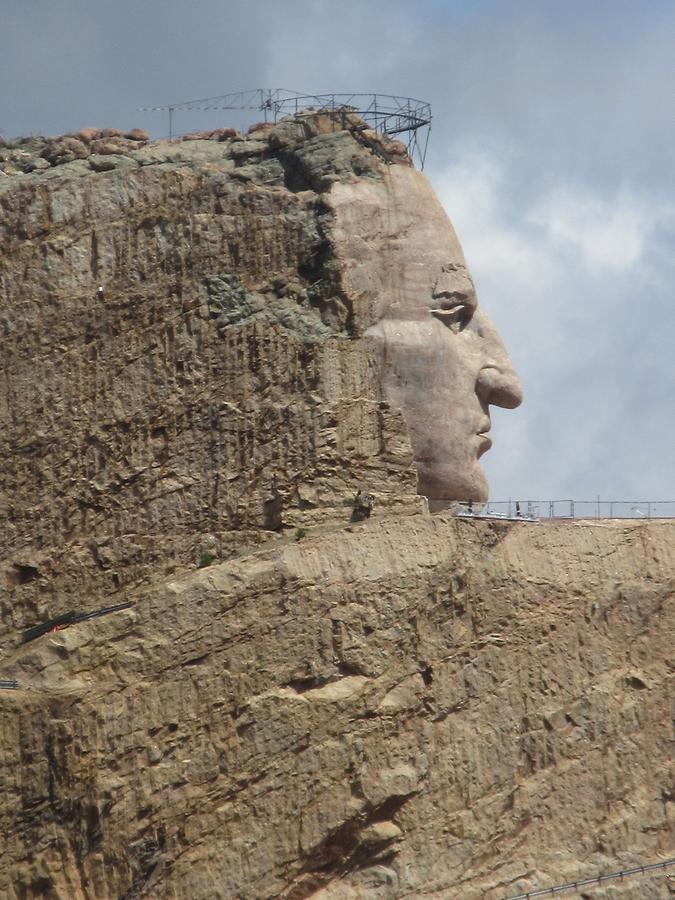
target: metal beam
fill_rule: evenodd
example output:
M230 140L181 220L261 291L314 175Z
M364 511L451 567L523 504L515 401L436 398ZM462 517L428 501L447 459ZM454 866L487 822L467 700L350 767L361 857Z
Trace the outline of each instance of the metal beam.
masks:
M157 106L141 107L142 111L168 111L170 137L173 137L173 115L178 110L191 111L233 110L255 109L264 113L266 122L268 113L272 113L275 123L279 116L320 111L331 113L342 113L349 112L361 117L374 130L389 137L408 134L407 148L410 156L416 156L422 169L425 161L432 115L430 104L414 98L375 93L327 94L308 94L280 88L269 89L259 88L211 97ZM422 141L418 140L417 133L421 130L426 132Z

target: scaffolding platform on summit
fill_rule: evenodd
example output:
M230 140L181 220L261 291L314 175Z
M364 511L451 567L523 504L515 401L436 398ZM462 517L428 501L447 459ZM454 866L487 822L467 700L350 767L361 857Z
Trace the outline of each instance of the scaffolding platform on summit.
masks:
M337 93L309 94L281 88L267 89L260 88L212 97L156 106L141 107L141 111L155 111L168 113L169 138L174 137L174 117L176 113L190 111L257 110L262 113L265 121L277 122L280 117L321 112L334 116L337 123L343 122L348 113L359 117L374 131L389 138L401 140L405 145L410 158L424 168L431 127L431 108L428 102L409 97L376 93Z

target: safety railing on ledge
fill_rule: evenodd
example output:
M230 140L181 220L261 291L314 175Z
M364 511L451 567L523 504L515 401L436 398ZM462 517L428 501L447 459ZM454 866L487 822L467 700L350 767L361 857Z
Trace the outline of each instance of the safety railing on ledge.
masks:
M666 519L675 518L675 501L627 501L605 500L598 498L594 500L524 500L490 501L486 503L456 503L456 512L461 517L480 517L535 520L546 519L604 519L608 518L635 519Z
M620 881L640 875L652 875L675 865L675 857L660 862L646 865L639 865L634 867L597 876L542 889L538 889L512 896L504 900L532 900L564 893L577 892L583 888L590 888L618 880ZM669 880L671 876L665 875Z

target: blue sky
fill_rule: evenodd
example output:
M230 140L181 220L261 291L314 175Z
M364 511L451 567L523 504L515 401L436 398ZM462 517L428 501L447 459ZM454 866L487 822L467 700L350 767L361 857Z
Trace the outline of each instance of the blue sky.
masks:
M675 185L675 2L519 0L335 2L323 0L192 1L84 0L4 0L0 38L0 129L7 137L23 133L60 133L89 124L149 128L157 137L167 130L162 115L137 112L139 107L257 87L284 87L308 92L373 91L410 95L431 101L434 119L426 171L459 233L484 306L497 323L524 382L526 398L521 410L496 413L494 449L484 458L493 497L675 499L674 451ZM221 122L198 117L176 121L178 130ZM223 124L244 124L225 112Z

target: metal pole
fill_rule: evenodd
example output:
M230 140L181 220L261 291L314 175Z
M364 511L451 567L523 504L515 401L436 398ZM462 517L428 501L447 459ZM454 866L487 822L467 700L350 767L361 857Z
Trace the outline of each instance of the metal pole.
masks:
M426 137L421 157L421 163L420 168L423 172L425 163L426 156L429 140L431 128L430 124L426 133Z
M170 106L168 109L169 117L169 138L171 139L173 135L173 114L174 108Z
M597 498L597 518L600 518L600 495L598 495Z

